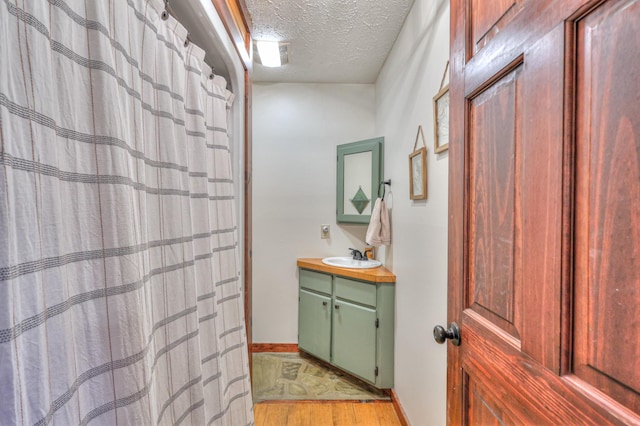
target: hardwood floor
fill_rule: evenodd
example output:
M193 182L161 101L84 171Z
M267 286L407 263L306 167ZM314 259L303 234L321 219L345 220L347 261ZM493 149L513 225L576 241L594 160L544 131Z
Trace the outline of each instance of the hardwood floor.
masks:
M254 405L255 426L354 426L358 425L365 426L402 426L401 422L397 415L391 402L366 402L368 403L340 401L334 402L322 401L273 401L269 402L261 402Z

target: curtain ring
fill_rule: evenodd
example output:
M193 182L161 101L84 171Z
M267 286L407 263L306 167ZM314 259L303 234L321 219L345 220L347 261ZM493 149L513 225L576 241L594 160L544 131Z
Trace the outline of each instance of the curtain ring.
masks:
M214 76L214 73L211 73L209 77L210 80L213 80Z
M188 47L188 46L190 42L189 38L186 38L184 42L184 46L185 48Z
M162 21L163 20L167 20L169 17L169 15L167 11L165 10L163 10L161 14Z

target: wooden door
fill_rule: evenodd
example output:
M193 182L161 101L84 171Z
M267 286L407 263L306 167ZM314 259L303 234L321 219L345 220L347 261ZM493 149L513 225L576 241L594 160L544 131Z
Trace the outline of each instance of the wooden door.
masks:
M461 326L461 346L448 345L448 424L640 424L640 111L640 0L452 0L450 111L449 321Z

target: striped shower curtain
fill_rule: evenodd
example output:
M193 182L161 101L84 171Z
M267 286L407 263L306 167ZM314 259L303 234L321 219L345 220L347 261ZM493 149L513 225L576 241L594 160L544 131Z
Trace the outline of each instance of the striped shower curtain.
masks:
M241 281L239 275L237 229L227 122L233 96L203 62L204 52L187 41L186 30L171 17L161 16L165 5L159 0L0 0L0 425L92 424L113 425L192 424L248 425L253 423Z

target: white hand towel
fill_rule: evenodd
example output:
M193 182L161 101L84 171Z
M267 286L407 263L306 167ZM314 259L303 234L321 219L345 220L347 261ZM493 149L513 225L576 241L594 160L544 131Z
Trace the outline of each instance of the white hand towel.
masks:
M381 198L377 198L374 206L365 239L367 244L377 247L383 245L390 245L391 233L389 216L385 201Z

